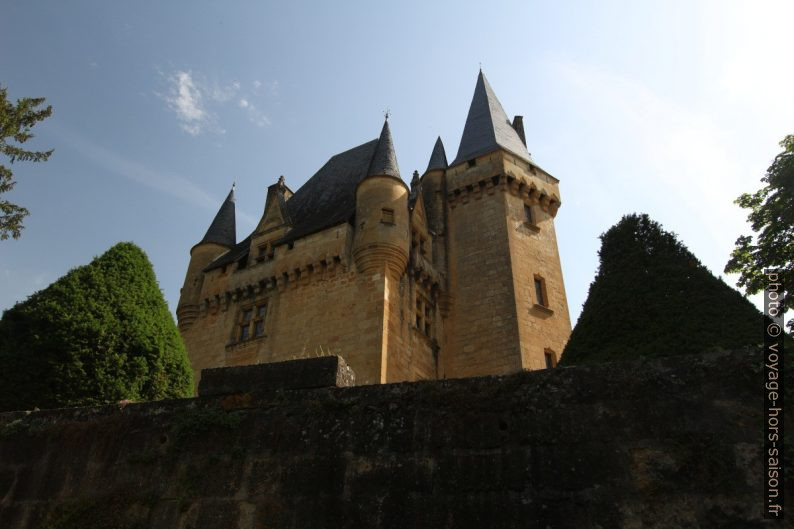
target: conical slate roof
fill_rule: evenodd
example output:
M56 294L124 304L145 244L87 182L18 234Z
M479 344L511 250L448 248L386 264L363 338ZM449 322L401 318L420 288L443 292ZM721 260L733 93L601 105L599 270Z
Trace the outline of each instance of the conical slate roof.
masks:
M444 171L448 166L447 160L443 143L439 135L434 147L426 171L436 170L440 169Z
M235 197L234 194L234 186L221 206L205 235L199 244L206 243L216 243L232 248L236 243Z
M367 177L379 140L375 139L333 156L285 203L287 214L294 227L276 244L292 241L335 225L350 221L355 214L355 193L358 183ZM228 252L217 258L204 270L209 270L233 263L245 257L249 253L251 236L248 236Z
M484 74L480 71L461 140L457 156L451 165L455 165L500 148L504 149L527 161L532 161L527 149L522 142L518 134L512 126L501 104L494 93Z
M380 137L331 157L284 205L293 228L273 244L276 245L286 243L339 224L352 221L355 215L356 189L359 183L369 176L378 176L385 175L400 178L395 152L388 122L383 125ZM251 234L229 251L219 257L204 269L208 271L246 258L250 249Z
M384 123L380 136L376 150L368 171L367 176L380 176L385 175L400 178L400 175L392 138L387 118Z

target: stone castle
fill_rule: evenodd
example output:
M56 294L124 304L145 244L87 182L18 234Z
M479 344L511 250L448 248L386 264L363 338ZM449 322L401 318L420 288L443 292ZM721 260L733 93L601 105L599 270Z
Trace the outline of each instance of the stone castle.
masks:
M267 362L328 354L341 354L356 373L357 384L365 384L503 374L554 366L571 332L571 327L553 221L561 202L557 179L538 167L527 150L521 115L510 121L484 75L480 71L456 158L448 164L442 140L438 138L423 176L415 172L409 188L401 178L388 121L384 123L380 137L334 156L294 193L281 178L267 189L263 216L253 232L239 243L236 239L234 188L229 194L204 236L193 248L177 311L178 322L197 380L203 368Z

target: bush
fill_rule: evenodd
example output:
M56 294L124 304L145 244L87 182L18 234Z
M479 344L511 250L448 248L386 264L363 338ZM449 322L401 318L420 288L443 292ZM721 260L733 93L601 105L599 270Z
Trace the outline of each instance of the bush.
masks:
M6 311L0 321L0 410L11 410L93 405L121 400L149 400L191 396L193 391L192 373L183 343L157 283L153 269L145 253L132 243L119 243L87 265L75 268L54 283Z
M679 354L691 354L717 349L733 349L763 343L763 315L744 297L715 276L671 233L665 231L646 215L631 214L623 217L621 221L601 235L600 267L590 289L580 317L561 358L560 365L566 365Z

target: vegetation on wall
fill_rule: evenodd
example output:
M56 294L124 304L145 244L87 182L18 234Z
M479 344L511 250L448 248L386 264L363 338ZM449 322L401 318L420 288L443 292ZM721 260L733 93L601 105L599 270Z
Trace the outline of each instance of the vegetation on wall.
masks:
M12 410L101 404L125 399L146 400L191 396L193 391L192 373L182 341L157 283L153 269L145 253L132 243L119 243L87 265L75 268L54 283L6 311L0 321L0 410Z
M600 266L579 319L561 358L560 365L567 365L669 355L698 353L716 349L730 349L763 343L763 315L744 297L715 276L672 234L644 214L625 215L616 225L601 235Z

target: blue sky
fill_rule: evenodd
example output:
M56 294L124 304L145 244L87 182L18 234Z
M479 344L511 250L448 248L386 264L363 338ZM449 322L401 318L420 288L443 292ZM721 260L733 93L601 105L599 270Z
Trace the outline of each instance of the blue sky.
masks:
M377 137L387 107L403 179L425 168L436 136L442 135L450 160L456 153L480 64L509 115L524 114L528 147L537 163L561 180L562 206L555 221L572 320L578 317L597 267L598 235L629 212L646 212L676 234L716 274L720 275L737 236L750 231L734 197L757 188L784 135L794 132L794 80L788 52L794 5L790 2L677 1L641 2L315 2L47 2L5 1L0 26L0 81L11 97L44 96L54 109L53 117L36 127L31 147L56 151L46 164L14 164L17 187L6 198L31 210L21 240L0 242L0 310L4 310L120 241L133 241L147 251L172 312L175 308L192 246L201 238L233 182L237 183L238 240L249 234L262 212L266 187L283 174L295 190L332 155Z

